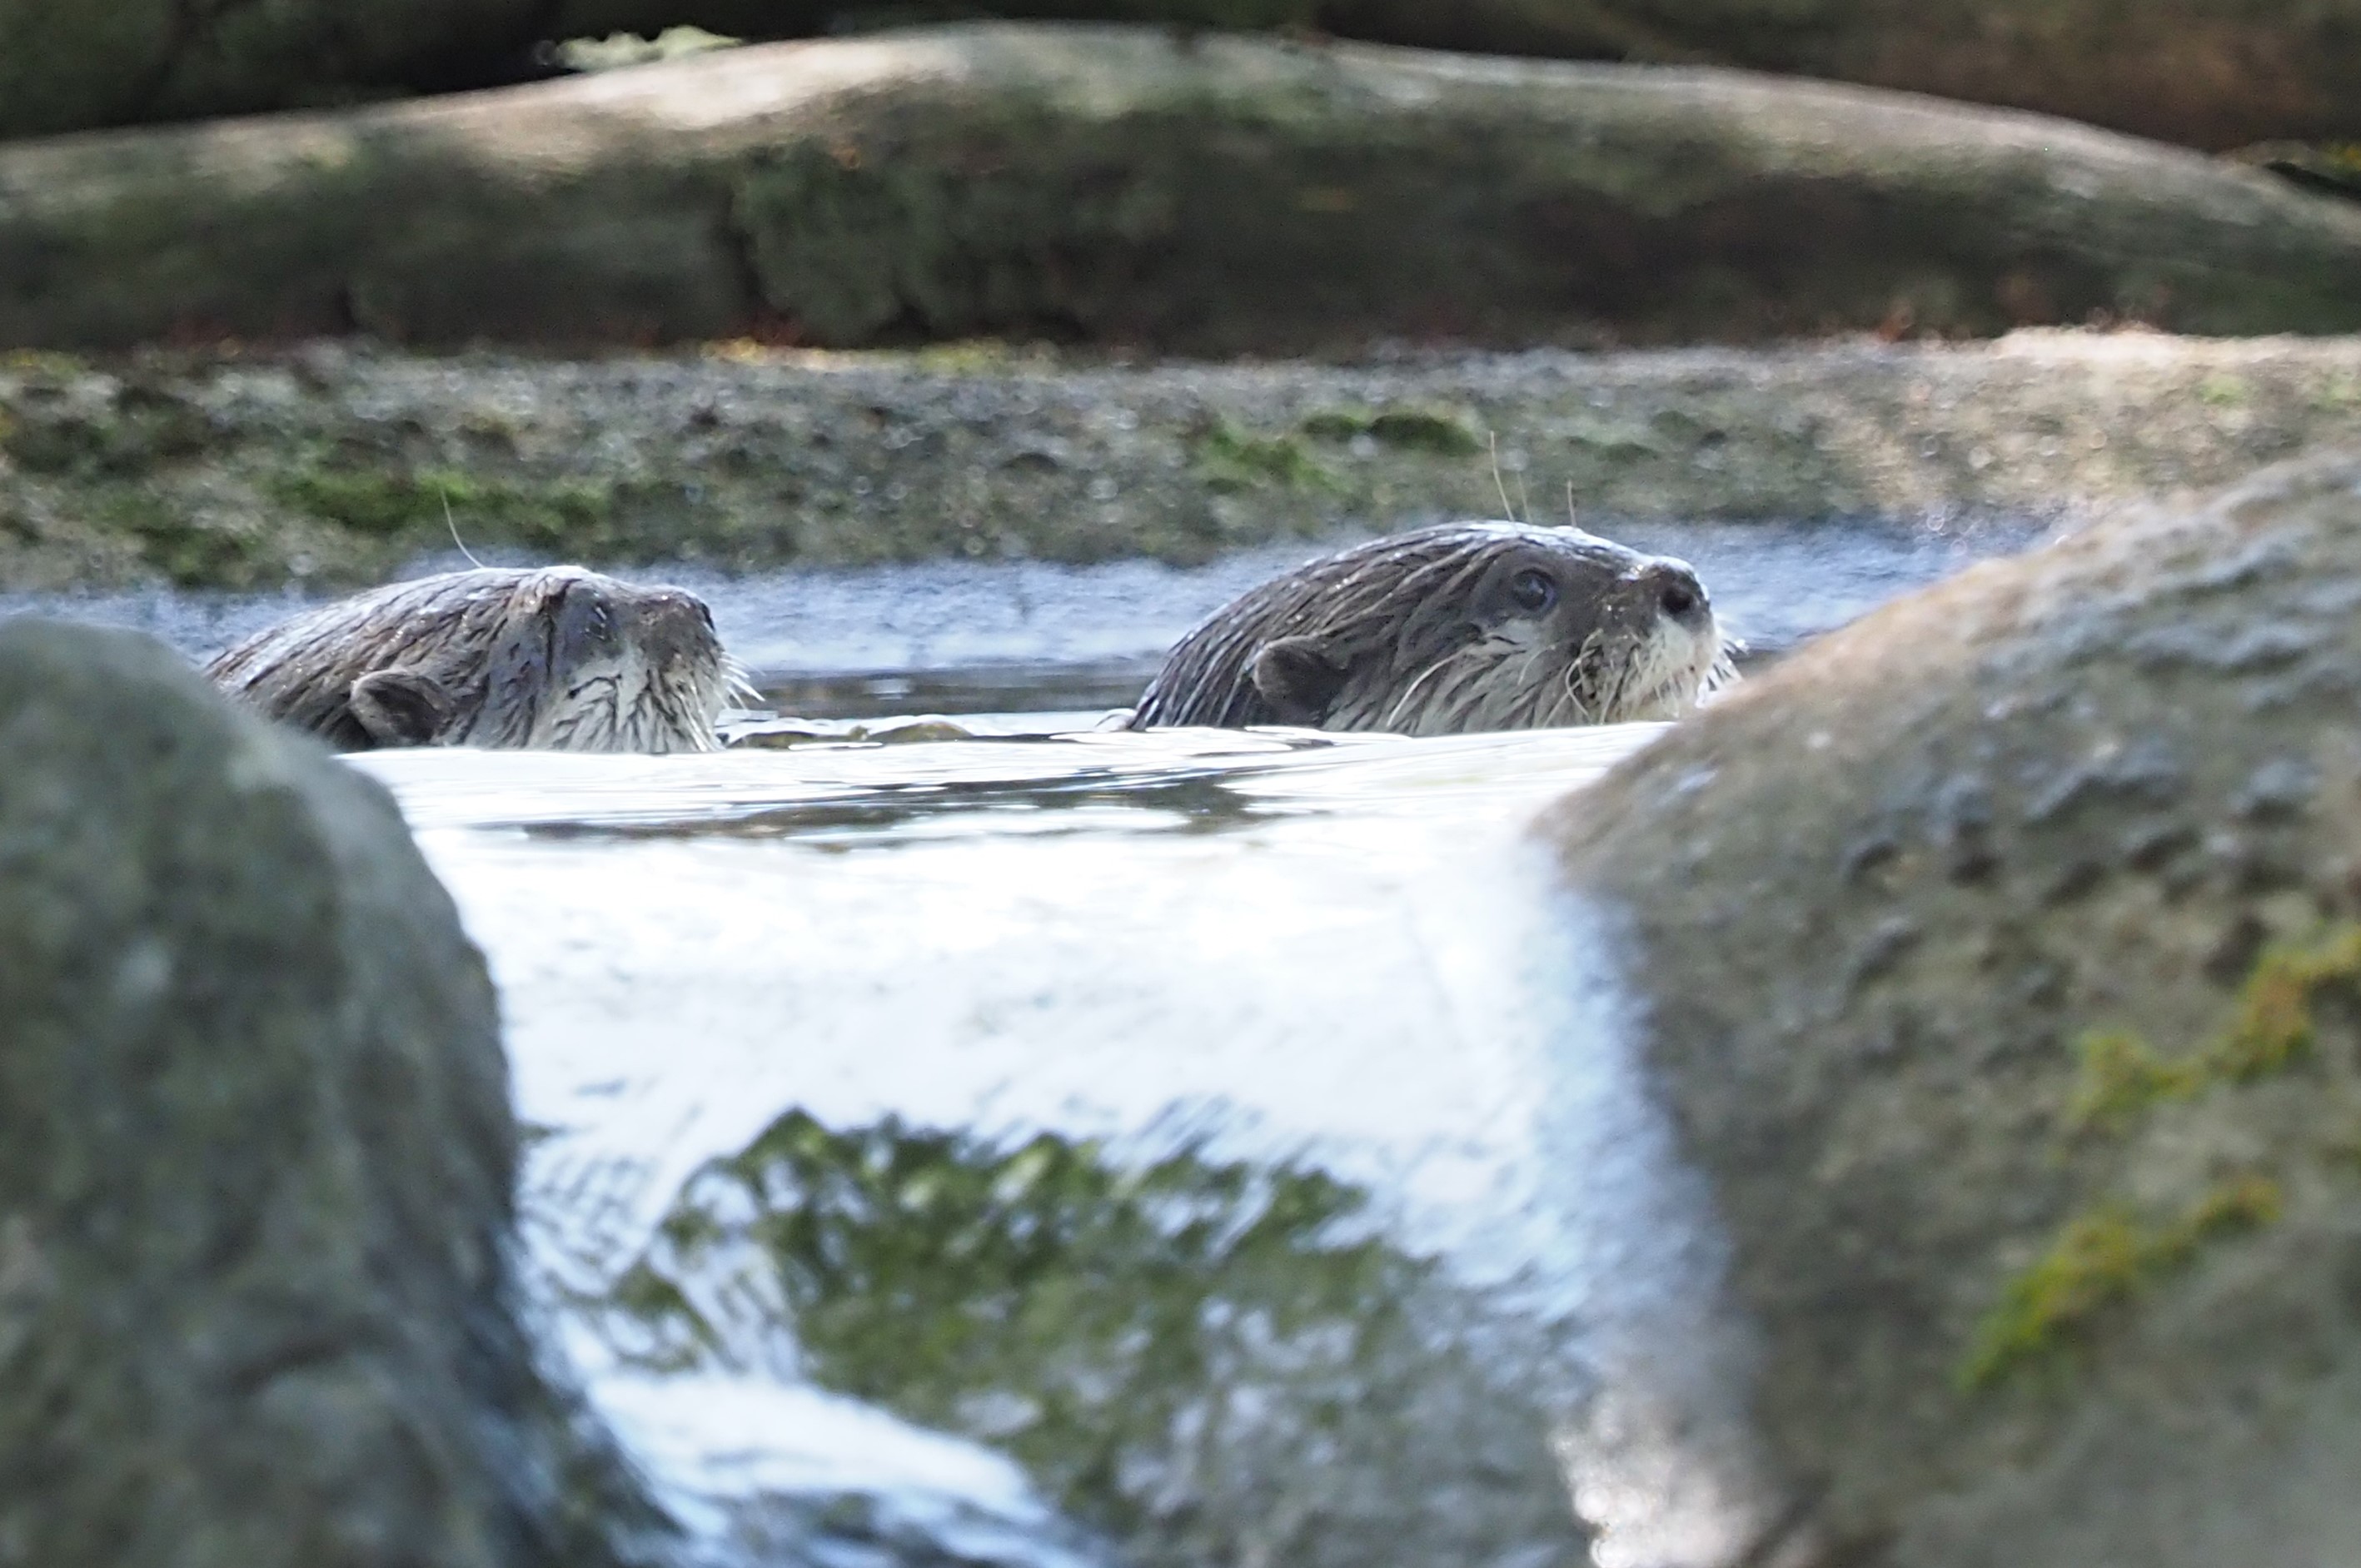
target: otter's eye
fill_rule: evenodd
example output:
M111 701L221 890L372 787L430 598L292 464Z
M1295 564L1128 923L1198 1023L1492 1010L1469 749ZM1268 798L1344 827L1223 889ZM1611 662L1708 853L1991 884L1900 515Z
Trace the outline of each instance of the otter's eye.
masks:
M1664 611L1670 616L1678 617L1686 614L1697 607L1698 599L1695 591L1686 585L1676 582L1668 584L1661 591L1660 603Z
M1510 597L1518 609L1527 614L1536 615L1545 612L1557 602L1558 586L1549 575L1540 570L1529 568L1514 574L1508 585Z

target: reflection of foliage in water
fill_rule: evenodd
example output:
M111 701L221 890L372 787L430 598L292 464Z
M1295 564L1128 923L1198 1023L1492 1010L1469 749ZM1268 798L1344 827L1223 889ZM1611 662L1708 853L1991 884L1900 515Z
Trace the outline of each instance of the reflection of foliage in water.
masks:
M1141 1563L1282 1563L1305 1567L1513 1560L1538 1568L1585 1560L1548 1449L1550 1357L1537 1329L1482 1307L1358 1223L1366 1195L1320 1171L1207 1161L1191 1151L1118 1168L1093 1145L1041 1135L1006 1151L968 1135L908 1129L895 1121L838 1133L797 1111L689 1181L653 1247L609 1295L609 1332L635 1357L664 1367L740 1365L777 1354L791 1326L794 1359L818 1384L1001 1446L1074 1515L1119 1537Z

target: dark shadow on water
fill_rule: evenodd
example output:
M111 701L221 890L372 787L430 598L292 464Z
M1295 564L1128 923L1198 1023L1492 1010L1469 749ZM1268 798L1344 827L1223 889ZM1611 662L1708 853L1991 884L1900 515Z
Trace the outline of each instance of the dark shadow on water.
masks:
M1141 815L1122 824L1124 832L1213 833L1296 813L1298 809L1252 798L1231 786L1243 770L1232 765L1132 775L1104 769L1053 779L907 782L877 785L855 795L759 806L725 816L615 822L541 822L515 825L531 839L558 840L792 839L834 849L892 847L900 830L920 823L950 817L1003 817L1010 829L1029 835L1106 829L1104 821L1050 827L1039 822L1039 815L1110 808Z

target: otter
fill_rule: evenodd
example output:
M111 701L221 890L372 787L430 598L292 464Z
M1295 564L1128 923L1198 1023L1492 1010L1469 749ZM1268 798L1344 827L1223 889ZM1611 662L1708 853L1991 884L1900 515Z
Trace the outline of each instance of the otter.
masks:
M1705 588L1686 562L1641 554L1576 528L1462 521L1382 538L1311 562L1238 598L1184 636L1145 692L1125 727L1290 725L1334 730L1384 730L1421 736L1678 718L1737 674Z
M225 692L346 751L439 745L647 752L718 751L717 716L744 680L718 641L708 606L686 590L631 585L578 566L533 569L478 568L398 583L317 608L251 637L214 658L204 672Z

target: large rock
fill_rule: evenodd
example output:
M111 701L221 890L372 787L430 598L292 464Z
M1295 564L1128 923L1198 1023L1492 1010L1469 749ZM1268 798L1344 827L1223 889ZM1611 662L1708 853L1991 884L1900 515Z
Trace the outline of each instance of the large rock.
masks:
M1374 336L1512 343L1745 339L1853 328L1971 334L2102 316L2208 334L2361 330L2361 207L2292 189L2267 173L2066 124L1892 94L1714 71L1570 65L1113 28L983 26L728 52L582 81L347 113L74 137L0 148L0 343L60 346L367 331L392 340L657 340L736 334L832 345L995 333L1092 339L1204 353L1360 347Z
M144 638L17 620L0 633L0 1563L192 1568L599 1567L638 1558L657 1519L568 1399L542 1377L511 1310L509 1253L516 1140L487 971L382 788L224 704L164 649Z
M2335 0L2301 5L2256 5L2245 0L2149 0L2134 7L2107 0L1467 0L1444 6L1423 0L1324 0L1319 20L1350 36L1433 47L1663 62L1714 63L1822 77L2055 114L2186 145L2220 149L2275 137L2332 138L2361 134L2361 100L2351 89L2361 74L2361 3ZM665 9L690 9L679 0L662 0Z
M2277 469L2193 510L2125 518L2023 559L1982 565L1828 638L1649 749L1549 820L1574 879L1609 911L1643 1017L1645 1061L1729 1238L1728 1301L1757 1352L1749 1404L1769 1481L1800 1510L1795 1534L1828 1563L1948 1565L2333 1563L2361 1556L2361 458Z
M1931 0L1904 6L1886 0L928 0L882 8L870 0L560 0L559 4L397 0L188 8L159 0L0 0L0 136L302 105L348 96L506 79L533 40L691 24L752 38L796 38L873 20L881 11L905 20L984 15L1165 22L1187 27L1319 28L1349 38L1444 49L1655 62L1715 63L1801 73L2045 111L2189 145L2220 148L2268 138L2361 137L2361 2L2339 0L2267 7L2244 0Z

